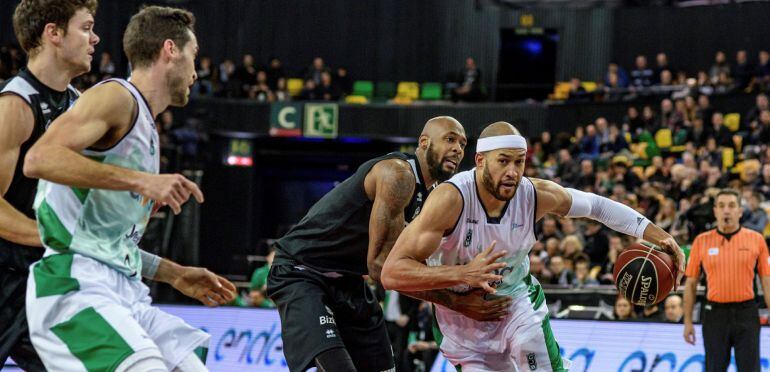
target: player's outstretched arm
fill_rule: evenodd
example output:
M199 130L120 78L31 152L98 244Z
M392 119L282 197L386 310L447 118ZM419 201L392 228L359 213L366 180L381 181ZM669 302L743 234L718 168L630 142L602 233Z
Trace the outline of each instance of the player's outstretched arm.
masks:
M157 270L151 279L159 282L163 282L169 284L176 289L187 296L196 299L205 305L213 307L229 303L235 298L236 286L225 278L215 274L204 268L199 267L183 266L167 259L160 259Z
M107 83L90 89L83 94L71 109L56 119L45 133L27 153L24 165L24 172L28 177L45 179L56 183L84 188L91 188L133 191L164 205L169 205L175 213L181 212L181 206L192 194L199 202L203 202L203 196L196 184L180 175L154 175L93 161L82 155L81 151L89 147L103 148L116 140L108 137L121 138L131 127L136 107L134 99L128 91L117 83Z
M595 194L572 189L567 189L551 181L536 179L532 179L536 189L538 198L537 215L538 220L546 214L553 214L563 217L575 218L580 217L591 218L603 224L616 231L643 239L664 248L674 256L675 262L679 268L677 283L681 282L681 278L684 273L684 255L678 244L671 235L636 211L625 205Z
M32 133L34 126L34 117L30 106L19 96L8 94L0 97L0 147L0 238L22 245L38 247L42 246L35 221L17 210L3 198L13 180L22 144L28 140Z
M471 262L465 265L428 267L424 262L438 249L442 236L454 227L462 211L463 199L455 187L445 183L437 187L427 199L419 216L407 226L399 237L385 263L382 274L382 284L387 289L402 291L418 291L447 288L463 284L472 287L480 287L494 294L494 289L489 286L487 282L500 280L501 276L494 274L494 270L504 267L504 263L494 262L504 255L504 251L491 254L494 244L475 257Z
M364 185L368 194L373 193L373 204L369 222L369 243L367 255L367 263L369 275L374 281L380 281L381 272L384 262L397 238L404 228L405 222L404 209L408 206L415 188L415 178L408 163L402 160L393 159L378 162L368 174Z

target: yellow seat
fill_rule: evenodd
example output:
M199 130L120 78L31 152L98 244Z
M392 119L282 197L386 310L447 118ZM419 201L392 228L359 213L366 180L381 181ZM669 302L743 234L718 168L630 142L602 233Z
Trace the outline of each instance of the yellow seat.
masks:
M739 113L729 113L724 116L724 124L731 132L735 132L739 130L740 126L740 119L741 117Z
M723 170L727 170L729 168L733 167L734 163L734 150L731 148L724 148L722 151L722 160Z
M556 100L567 100L570 89L570 85L571 86L569 82L559 82L554 86L554 91L550 96L549 94L549 99Z
M364 96L358 95L350 95L345 97L345 102L349 104L366 104L368 103L368 99Z
M397 95L404 98L408 98L410 100L417 100L419 97L420 91L418 82L399 82L397 88Z
M290 78L287 82L287 89L290 95L294 97L299 96L302 90L304 85L304 81L301 79L294 78Z
M660 149L666 149L670 148L673 144L673 139L671 130L667 128L662 128L657 131L655 135L655 142Z
M592 92L596 90L597 88L597 83L593 81L583 81L582 80L581 85L586 91L587 92Z

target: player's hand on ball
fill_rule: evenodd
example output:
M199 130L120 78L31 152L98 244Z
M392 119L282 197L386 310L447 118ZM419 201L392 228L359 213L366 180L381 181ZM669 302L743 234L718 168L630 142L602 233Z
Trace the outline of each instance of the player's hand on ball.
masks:
M141 195L153 200L161 206L168 205L176 215L181 212L181 207L192 195L200 204L205 200L202 193L197 185L180 174L161 174L159 175L143 173L135 190Z
M184 267L182 273L171 282L173 287L189 297L197 299L206 306L215 306L227 304L235 298L236 292L236 288L233 283L222 277L215 274L204 268L196 267Z
M451 309L460 313L472 319L479 321L499 321L507 315L508 315L511 302L511 298L507 296L499 296L490 294L481 289L475 289L469 292L461 294L456 294L457 300L453 302Z
M686 342L692 345L696 344L695 343L695 334L694 327L692 323L685 323L684 328L684 333L683 335Z
M669 236L669 237L665 239L660 241L658 245L668 252L674 256L674 262L678 268L677 276L675 286L675 288L678 287L681 282L682 277L685 271L685 257L683 252L673 237Z
M504 256L507 252L503 251L492 253L497 241L494 241L490 246L479 254L469 263L460 267L462 271L462 281L469 286L476 288L481 288L490 293L495 293L496 289L489 285L489 282L494 282L502 280L502 276L495 273L495 270L502 269L507 265L503 262L495 262L500 258Z

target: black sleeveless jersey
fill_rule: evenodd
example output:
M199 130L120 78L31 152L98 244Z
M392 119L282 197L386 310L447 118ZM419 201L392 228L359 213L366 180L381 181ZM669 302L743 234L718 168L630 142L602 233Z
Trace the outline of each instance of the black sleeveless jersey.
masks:
M374 165L381 161L391 159L402 159L411 164L416 181L416 186L410 202L405 211L406 222L412 221L417 215L428 194L427 188L422 178L418 161L414 155L403 153L391 153L371 160L361 165L354 174L321 198L296 225L276 243L276 259L274 264L290 264L301 265L325 273L336 273L346 275L363 275L368 273L367 262L367 254L369 242L369 220L373 204L366 194L364 183L365 178Z
M35 219L33 207L34 200L37 188L37 180L28 178L23 173L23 160L28 150L42 135L50 123L69 108L79 96L78 91L70 85L64 92L54 90L41 82L30 72L26 69L22 69L18 74L0 85L0 95L14 94L22 98L31 107L34 117L34 128L28 140L22 144L12 180L8 190L3 197L15 208L30 218ZM0 267L10 267L16 269L26 270L29 265L42 257L43 249L30 249L0 238Z

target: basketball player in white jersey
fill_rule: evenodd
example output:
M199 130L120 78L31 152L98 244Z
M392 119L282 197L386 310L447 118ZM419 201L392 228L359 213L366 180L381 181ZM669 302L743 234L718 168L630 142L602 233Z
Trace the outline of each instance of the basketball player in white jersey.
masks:
M512 298L509 313L497 322L479 322L440 306L436 308L440 348L449 361L464 372L475 371L566 371L571 363L560 357L558 345L550 328L544 294L538 282L529 273L528 253L536 240L534 228L536 222L548 213L564 217L587 217L598 221L617 231L644 239L674 252L681 271L683 255L672 237L631 208L594 194L564 188L550 181L523 177L527 142L511 124L499 122L485 127L478 142L475 158L475 169L459 173L436 188L427 200L420 215L401 234L387 259L382 272L382 283L388 290L411 291L445 288L464 293L475 287Z
M124 36L124 49L133 67L131 82L118 79L109 80L85 92L71 109L57 118L25 157L24 172L28 177L41 178L34 204L40 237L45 249L44 257L31 267L28 281L26 303L31 340L47 369L61 371L105 370L132 371L202 371L209 335L151 306L147 288L140 280L143 264L137 246L154 206L169 205L176 214L192 194L201 203L204 198L196 185L180 175L159 175L159 143L154 118L170 105L181 106L187 103L189 88L195 79L194 61L198 48L193 30L194 18L190 12L175 8L147 7L132 18ZM220 282L217 290L212 288L203 295L220 303L231 298L226 282Z

